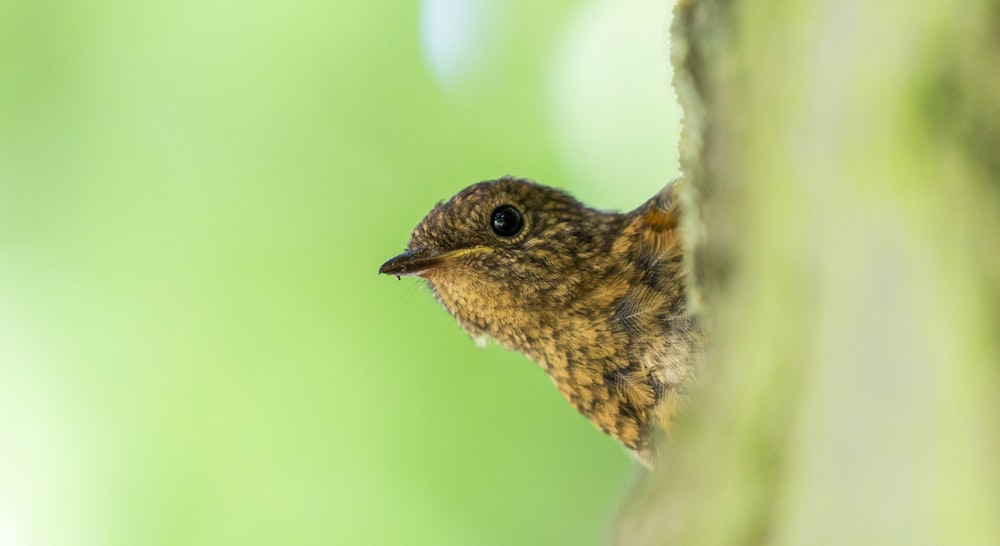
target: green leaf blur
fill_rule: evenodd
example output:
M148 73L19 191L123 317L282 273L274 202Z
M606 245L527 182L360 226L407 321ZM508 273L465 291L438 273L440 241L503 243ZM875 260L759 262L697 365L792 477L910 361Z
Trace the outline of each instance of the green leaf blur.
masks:
M409 232L434 203L479 180L511 173L565 188L595 207L633 208L675 175L677 123L664 47L669 5L658 1L469 2L484 9L468 63L436 77L427 59L428 10L446 14L451 2L239 2L212 0L54 2L15 0L0 4L0 544L17 546L79 545L376 544L601 544L637 465L617 444L572 410L539 369L517 353L475 346L418 282L377 276L377 266L405 246Z

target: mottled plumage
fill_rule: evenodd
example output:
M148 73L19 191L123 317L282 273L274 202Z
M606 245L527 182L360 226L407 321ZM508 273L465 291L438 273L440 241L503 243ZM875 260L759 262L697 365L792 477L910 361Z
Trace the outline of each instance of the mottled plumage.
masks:
M505 347L523 352L546 371L569 402L597 426L633 450L647 465L652 459L654 428L667 426L677 398L691 372L691 363L700 335L686 306L682 243L677 231L678 213L671 185L630 213L605 212L587 208L566 193L524 180L504 178L472 185L434 208L414 230L407 251L382 265L381 274L422 276L446 309L474 339L492 338Z

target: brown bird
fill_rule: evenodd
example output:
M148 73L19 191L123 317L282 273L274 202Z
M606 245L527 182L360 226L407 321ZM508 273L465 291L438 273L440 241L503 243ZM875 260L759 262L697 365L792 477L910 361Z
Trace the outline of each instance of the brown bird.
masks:
M654 430L666 428L687 380L692 374L692 359L702 336L686 304L682 241L678 233L678 209L674 183L628 214L589 209L566 193L522 179L504 178L471 185L446 202L437 204L414 230L406 251L382 264L379 273L423 277L439 301L478 344L492 338L505 347L525 353L548 373L564 397L599 428L622 442L649 466L653 462Z

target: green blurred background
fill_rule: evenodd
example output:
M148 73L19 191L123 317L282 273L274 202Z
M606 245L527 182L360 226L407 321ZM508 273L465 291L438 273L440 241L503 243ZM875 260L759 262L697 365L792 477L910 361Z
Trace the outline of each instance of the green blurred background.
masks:
M675 175L677 122L665 46L670 5L662 0L361 2L184 0L63 2L8 0L0 5L0 543L4 546L182 544L600 544L638 465L616 444L571 409L540 370L522 356L494 346L479 351L418 281L376 276L377 266L405 246L411 229L434 204L473 182L511 173L565 188L595 207L629 209L641 203Z

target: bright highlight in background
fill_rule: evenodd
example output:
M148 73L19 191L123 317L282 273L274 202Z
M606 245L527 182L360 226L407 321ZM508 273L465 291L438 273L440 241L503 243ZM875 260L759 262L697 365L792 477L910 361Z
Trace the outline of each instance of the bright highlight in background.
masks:
M593 200L609 208L630 209L653 194L678 174L677 138L681 114L673 95L667 43L670 5L660 0L595 0L579 7L560 39L550 73L552 132L560 159L573 180L593 187ZM621 188L648 188L647 192L633 195L621 193Z
M425 0L421 2L420 15L420 29L421 43L425 58L439 84L445 88L450 88L475 62L484 52L484 37L488 29L487 21L489 13L488 0Z
M24 544L18 540L12 524L7 518L8 518L4 513L0 512L0 546L21 546Z

